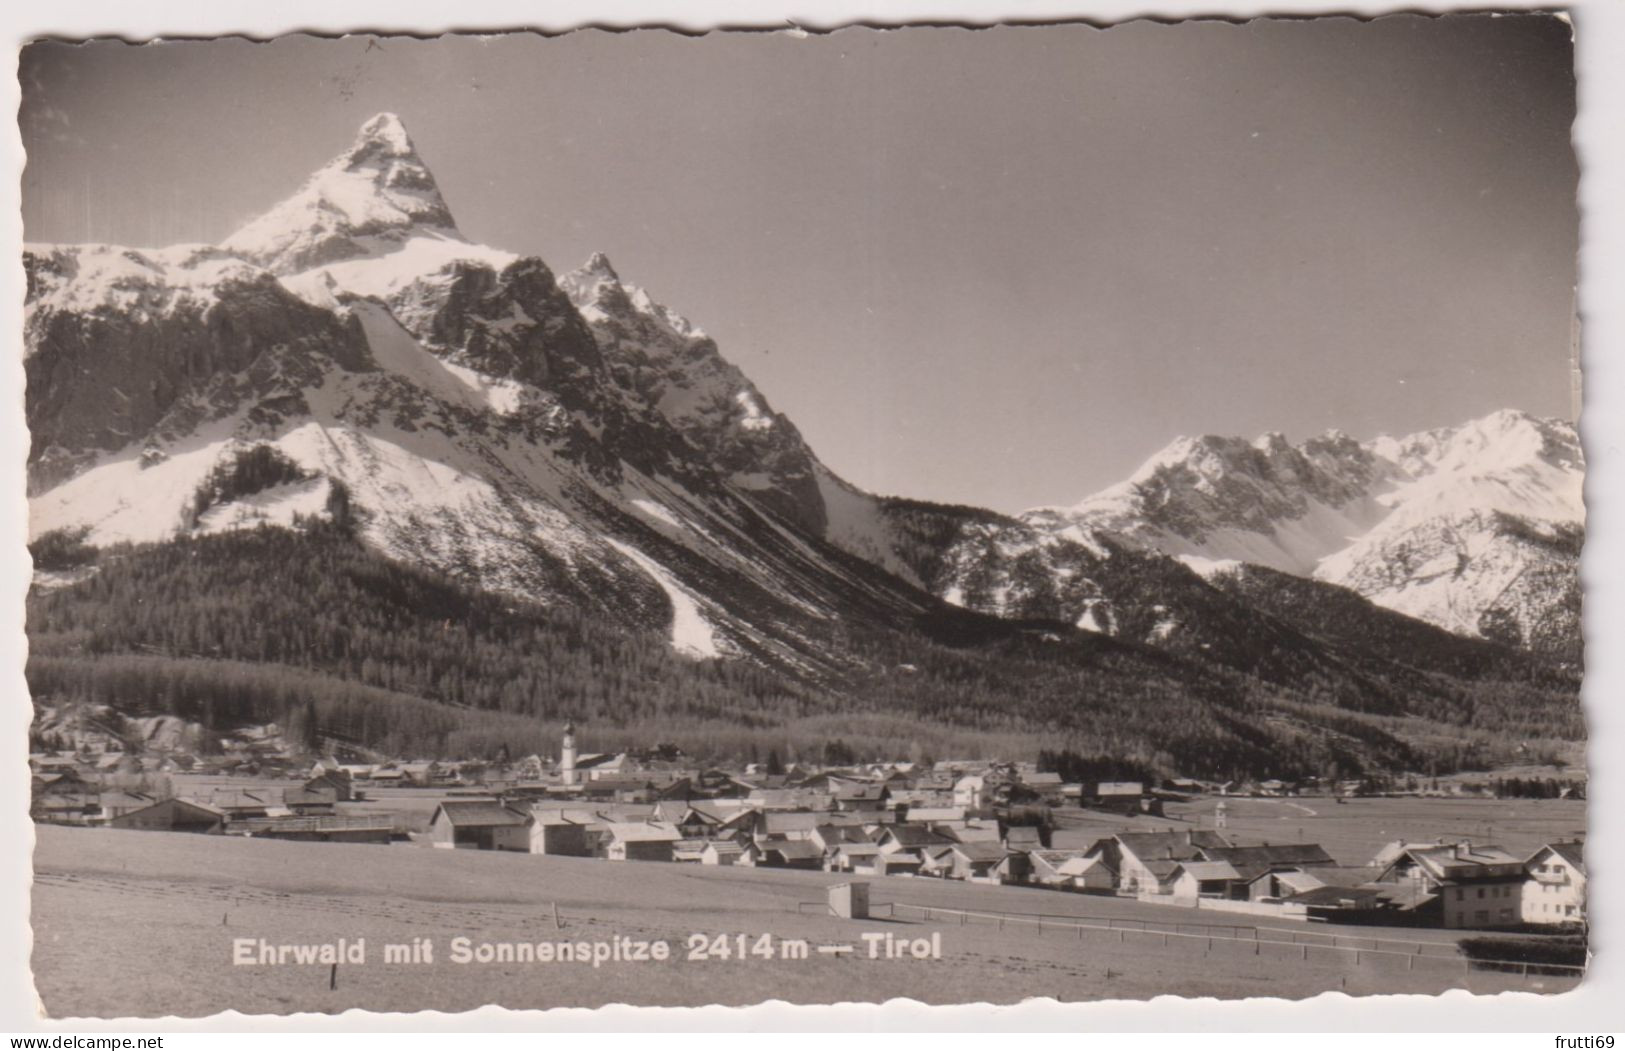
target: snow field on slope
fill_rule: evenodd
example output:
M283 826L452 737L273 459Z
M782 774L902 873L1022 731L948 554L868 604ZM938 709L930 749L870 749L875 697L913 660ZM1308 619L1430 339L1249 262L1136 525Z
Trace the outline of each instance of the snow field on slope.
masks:
M671 644L677 652L700 658L714 658L722 655L712 628L700 611L699 605L693 595L684 588L660 565L638 550L616 539L605 537L604 541L644 571L667 595L672 607Z

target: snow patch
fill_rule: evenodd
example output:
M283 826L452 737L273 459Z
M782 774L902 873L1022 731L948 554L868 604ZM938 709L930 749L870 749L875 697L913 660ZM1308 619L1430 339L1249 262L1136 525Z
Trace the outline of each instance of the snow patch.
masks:
M682 529L684 524L668 509L655 501L644 498L632 498L629 502L644 513L675 528Z
M604 541L637 565L665 591L673 609L673 621L671 631L671 644L677 652L704 659L722 656L712 628L701 613L698 603L690 592L681 585L661 566L642 552L620 541L606 537Z
M736 393L735 400L743 415L739 422L741 427L747 430L757 431L769 429L773 426L773 420L765 414L751 391L746 390Z

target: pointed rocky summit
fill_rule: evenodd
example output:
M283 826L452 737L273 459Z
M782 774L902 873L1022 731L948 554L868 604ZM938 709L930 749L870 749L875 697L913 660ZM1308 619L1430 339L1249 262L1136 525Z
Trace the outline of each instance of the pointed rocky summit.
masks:
M222 247L282 275L296 273L317 266L370 254L370 241L400 242L418 233L461 239L431 172L418 155L398 115L383 112L364 123L350 148L312 175L297 193L235 232Z

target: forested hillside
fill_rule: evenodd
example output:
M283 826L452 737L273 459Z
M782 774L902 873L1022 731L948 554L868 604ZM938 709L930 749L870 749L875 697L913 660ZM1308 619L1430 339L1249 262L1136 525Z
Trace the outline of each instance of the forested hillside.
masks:
M1578 709L1563 689L1511 683L1491 705L1473 700L1485 686L1434 675L1428 686L1458 700L1456 727L1408 716L1347 711L1311 689L1294 692L1221 668L1050 623L1001 621L948 607L901 627L831 620L814 644L839 658L840 676L797 677L743 661L697 661L674 654L663 633L631 631L567 607L553 609L462 588L430 572L387 560L329 524L300 529L266 528L99 551L50 538L50 556L58 563L95 561L95 572L79 584L34 592L29 601L30 686L38 703L103 702L126 712L174 714L219 729L266 721L297 722L312 742L351 743L398 755L481 756L548 749L566 717L586 724L593 747L649 746L666 741L706 758L744 758L774 750L786 758L820 756L835 741L859 756L1035 755L1040 743L1211 776L1482 764L1495 759L1495 732L1570 737Z

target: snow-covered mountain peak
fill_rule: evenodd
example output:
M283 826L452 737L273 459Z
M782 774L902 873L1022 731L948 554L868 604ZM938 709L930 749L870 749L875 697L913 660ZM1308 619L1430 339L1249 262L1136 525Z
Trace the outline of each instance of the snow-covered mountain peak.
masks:
M381 112L363 124L351 153L361 150L381 149L393 157L415 157L415 149L400 117L392 112Z
M641 287L624 282L604 253L596 252L584 265L560 277L559 284L590 323L616 320L642 326L653 325L678 341L689 343L708 339L705 332L686 318L655 300Z
M1132 477L1069 508L1035 510L1022 516L1026 523L1054 534L1071 527L1099 528L1152 550L1198 562L1246 562L1351 586L1377 603L1468 634L1483 632L1529 640L1538 637L1543 609L1567 609L1571 594L1563 571L1583 520L1583 456L1574 426L1509 408L1454 426L1361 443L1341 432L1328 432L1294 446L1278 431L1251 440L1210 436L1178 439L1149 459Z
M580 269L581 274L604 280L619 282L620 278L607 256L602 252L595 252Z
M312 175L294 195L239 229L222 243L224 248L280 274L292 274L317 266L376 253L379 247L431 232L444 237L462 239L432 174L418 154L399 117L384 112L365 122L350 147Z

